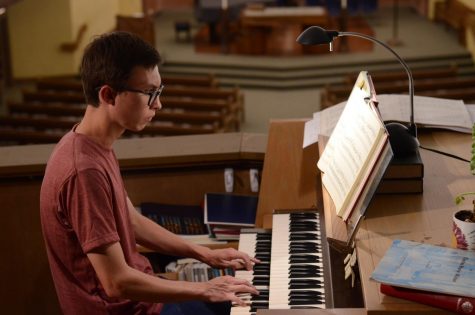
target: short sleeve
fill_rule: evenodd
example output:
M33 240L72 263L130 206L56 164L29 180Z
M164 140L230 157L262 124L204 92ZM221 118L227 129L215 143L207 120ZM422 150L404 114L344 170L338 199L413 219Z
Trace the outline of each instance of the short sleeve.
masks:
M66 182L61 191L61 198L64 202L62 207L70 221L70 225L74 231L83 250L86 253L103 246L119 241L114 215L112 200L112 187L106 176L96 169L88 169L79 172L73 176Z

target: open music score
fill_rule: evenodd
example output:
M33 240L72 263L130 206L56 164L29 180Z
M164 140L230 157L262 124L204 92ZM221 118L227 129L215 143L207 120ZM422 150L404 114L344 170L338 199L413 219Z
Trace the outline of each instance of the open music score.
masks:
M381 169L385 170L393 154L389 145L388 134L374 104L374 99L372 83L367 72L361 71L345 107L336 125L317 165L323 174L322 181L335 204L336 214L346 221L355 210L363 214L374 192L366 187L378 185L379 179L373 174L378 174Z
M353 246L353 241L359 226L382 178L393 157L393 153L389 141L389 136L378 110L375 90L370 77L366 71L362 71L359 75L344 109L340 116L317 165L322 173L322 183L332 200L337 216L341 217L346 224L347 236L345 241L329 239L331 245L339 247L342 251L346 251Z

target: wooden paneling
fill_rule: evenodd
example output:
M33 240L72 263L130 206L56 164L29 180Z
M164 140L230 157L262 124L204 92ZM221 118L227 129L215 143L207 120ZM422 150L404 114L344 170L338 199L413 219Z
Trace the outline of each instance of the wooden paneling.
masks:
M258 213L256 220L256 226L262 227L264 223L265 217L271 215L274 209L308 208L317 206L317 196L322 196L318 192L320 189L320 178L316 165L318 158L318 150L317 143L303 149L303 131L305 120L280 120L270 122L268 142L262 177L261 188L259 196Z

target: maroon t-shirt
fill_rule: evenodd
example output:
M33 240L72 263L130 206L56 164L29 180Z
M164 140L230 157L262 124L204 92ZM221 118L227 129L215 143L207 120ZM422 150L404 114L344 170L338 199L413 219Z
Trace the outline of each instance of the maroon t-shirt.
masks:
M128 212L125 190L116 157L113 150L106 149L85 136L71 131L65 135L55 148L48 162L42 184L40 200L41 222L50 266L58 297L63 313L83 315L88 314L159 314L162 305L121 299L112 299L107 296L87 256L88 253L102 246L119 242L123 250L126 262L135 269L152 274L152 269L148 260L137 252L135 238Z

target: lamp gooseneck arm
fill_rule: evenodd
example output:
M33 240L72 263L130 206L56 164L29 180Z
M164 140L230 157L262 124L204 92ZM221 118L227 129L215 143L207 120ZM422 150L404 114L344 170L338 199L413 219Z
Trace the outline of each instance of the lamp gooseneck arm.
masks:
M353 32L338 32L338 36L352 36L364 38L376 43L384 47L388 50L397 58L400 63L404 68L408 76L409 84L409 93L411 113L410 114L410 125L409 130L412 135L417 138L417 129L414 120L414 88L413 77L410 69L406 63L393 49L383 42L367 35L361 33Z

